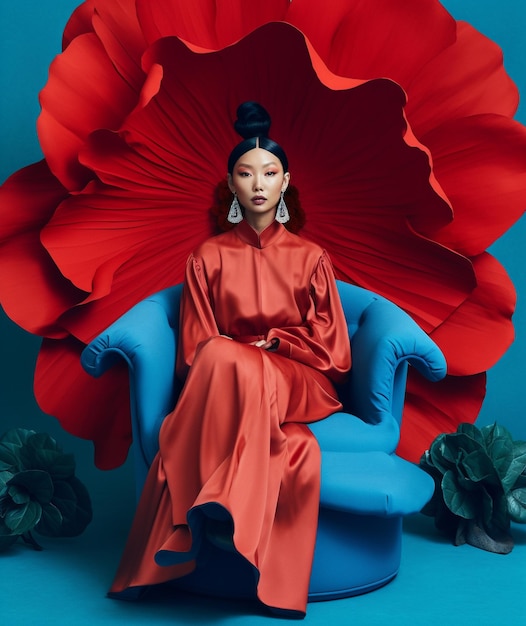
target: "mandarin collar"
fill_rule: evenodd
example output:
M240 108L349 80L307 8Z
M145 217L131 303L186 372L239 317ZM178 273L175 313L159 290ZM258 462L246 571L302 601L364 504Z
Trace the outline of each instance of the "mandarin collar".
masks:
M250 245L257 248L264 248L270 246L281 237L286 228L275 220L259 234L246 220L243 220L236 226L235 231L237 235L241 240Z

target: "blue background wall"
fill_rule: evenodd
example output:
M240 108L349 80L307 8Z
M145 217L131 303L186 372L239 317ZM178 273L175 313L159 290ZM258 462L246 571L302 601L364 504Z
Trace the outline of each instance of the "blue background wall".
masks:
M15 3L2 0L0 7L0 182L16 169L42 158L35 131L35 123L39 112L38 93L47 80L48 67L53 57L60 52L62 31L69 16L77 4L78 0L55 0L48 2L21 0ZM479 420L480 424L498 421L510 429L515 438L526 438L526 421L523 407L524 369L522 356L526 353L526 276L524 272L526 223L524 218L493 246L492 251L507 269L517 289L518 301L515 317L516 341L504 357L489 373L488 392ZM92 477L91 444L73 439L59 429L54 419L41 414L34 400L32 392L32 378L39 340L16 327L0 310L0 432L12 426L23 426L51 432L68 451L74 451L82 468L79 473ZM499 44L503 49L506 68L526 98L526 44L524 36L526 21L526 3L522 0L446 0L444 4L456 18L466 20ZM522 102L517 118L526 124L526 105Z
M21 545L0 558L0 614L2 623L19 626L42 624L66 625L169 624L269 624L283 621L250 615L247 609L178 596L174 602L132 604L108 601L103 595L111 582L135 506L131 462L115 471L103 473L93 467L91 444L71 437L62 431L54 419L41 413L33 398L32 381L39 340L16 327L0 310L0 433L13 426L22 426L52 433L67 452L74 452L77 460L77 474L88 487L94 503L94 521L82 536L72 541L44 539L45 552L39 554ZM421 515L405 524L403 564L396 581L373 594L327 603L310 604L305 624L353 624L357 626L403 626L424 621L430 626L464 623L485 626L503 623L525 624L524 604L520 600L526 586L524 563L525 529L513 529L517 548L505 558L466 546L457 549L435 533L431 519ZM0 183L16 169L42 158L34 128L39 111L38 92L44 86L50 61L59 52L63 27L79 0L0 0ZM516 438L526 439L526 421L523 408L524 370L522 357L526 352L526 277L524 272L526 225L524 218L495 244L492 251L507 269L518 291L515 344L489 374L488 394L478 423L498 421L508 427ZM526 0L444 0L446 6L457 19L465 19L503 47L506 67L526 99ZM517 117L526 124L526 104L522 104Z

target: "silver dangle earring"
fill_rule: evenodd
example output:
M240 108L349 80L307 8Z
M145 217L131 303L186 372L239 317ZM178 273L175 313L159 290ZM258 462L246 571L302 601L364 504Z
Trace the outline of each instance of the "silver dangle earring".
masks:
M234 196L230 208L227 218L227 221L233 224L237 224L243 220L243 216L239 202L236 194L234 191Z
M275 216L276 221L282 224L287 223L290 219L290 215L288 209L284 200L284 191L282 191L281 196L276 212L276 218Z

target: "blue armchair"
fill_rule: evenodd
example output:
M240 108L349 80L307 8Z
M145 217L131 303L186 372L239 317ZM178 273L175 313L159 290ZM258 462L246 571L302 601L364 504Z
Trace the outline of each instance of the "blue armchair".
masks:
M403 516L419 511L433 494L434 484L430 476L417 466L398 457L395 452L398 443L408 364L432 381L440 380L446 373L445 359L436 345L405 312L385 299L365 289L338 281L338 287L348 326L352 350L353 364L348 382L339 390L344 410L310 426L322 450L320 510L316 546L309 591L309 600L321 600L351 596L370 591L384 585L396 576L400 565ZM179 391L175 370L181 284L159 292L136 305L90 343L82 352L82 366L93 376L100 376L120 358L126 361L130 371L133 443L136 487L139 496L149 466L158 449L158 433L165 415L174 408ZM227 552L210 545L195 572L175 582L179 588L215 595L241 597L248 595L246 563L234 553Z

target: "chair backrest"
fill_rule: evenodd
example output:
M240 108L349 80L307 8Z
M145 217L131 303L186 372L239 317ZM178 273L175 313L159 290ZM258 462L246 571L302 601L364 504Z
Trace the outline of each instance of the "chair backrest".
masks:
M150 296L146 300L159 303L163 307L166 312L170 326L174 329L177 334L179 329L179 315L181 295L182 295L183 284L179 282L179 284L169 287Z
M376 294L361 287L347 283L338 279L336 282L346 320L351 340L360 324L361 317L366 308L373 302L382 298Z

